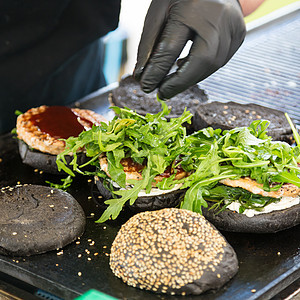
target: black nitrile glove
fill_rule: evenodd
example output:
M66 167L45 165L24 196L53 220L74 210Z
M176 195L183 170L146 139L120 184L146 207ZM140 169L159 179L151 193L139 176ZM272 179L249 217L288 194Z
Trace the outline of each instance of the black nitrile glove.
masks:
M134 76L140 83L143 90L148 93L159 87L158 95L162 99L168 99L207 77L227 63L243 42L246 30L241 8L237 0L153 0L150 6L146 17L143 31L139 46L137 61L134 72ZM188 56L182 60L176 72L168 74L188 40L192 39L193 43Z

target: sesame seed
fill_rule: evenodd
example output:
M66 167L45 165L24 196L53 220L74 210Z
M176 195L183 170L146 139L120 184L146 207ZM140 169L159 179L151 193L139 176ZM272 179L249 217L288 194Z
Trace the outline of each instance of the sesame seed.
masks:
M78 274L77 272L78 276L82 276L82 272L78 272Z
M251 292L254 293L256 292L256 289L252 289Z
M196 280L200 280L205 272L216 272L216 276L220 279L223 270L222 263L224 248L228 245L223 236L201 215L190 211L177 209L173 209L164 209L157 211L149 211L137 214L128 220L120 229L112 245L110 254L104 253L105 255L110 256L110 266L114 274L130 286L134 286L144 289L165 293L186 293L181 289Z

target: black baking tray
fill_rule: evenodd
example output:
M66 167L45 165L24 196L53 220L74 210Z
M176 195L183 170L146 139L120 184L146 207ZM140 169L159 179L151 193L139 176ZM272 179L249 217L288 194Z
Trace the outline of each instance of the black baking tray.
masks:
M12 257L0 256L0 280L16 279L17 281L34 288L34 293L46 293L50 299L73 299L91 289L95 289L119 299L135 299L139 300L158 299L270 299L289 286L300 278L300 226L274 234L247 234L222 232L225 237L235 250L239 261L239 270L236 276L222 288L215 292L208 292L202 295L181 297L161 295L127 286L121 280L114 276L109 267L109 260L110 246L120 227L132 214L131 210L125 209L117 220L101 224L95 222L101 214L104 208L102 201L98 196L92 178L82 176L77 178L68 192L72 194L82 206L87 216L87 226L84 235L78 240L63 248L63 252L59 250L29 257ZM47 185L46 181L59 182L61 177L40 172L22 163L18 151L16 138L11 134L0 136L0 187L11 186L24 183ZM110 119L113 115L109 108L108 95L113 87L111 86L98 92L75 104L77 107L93 109Z

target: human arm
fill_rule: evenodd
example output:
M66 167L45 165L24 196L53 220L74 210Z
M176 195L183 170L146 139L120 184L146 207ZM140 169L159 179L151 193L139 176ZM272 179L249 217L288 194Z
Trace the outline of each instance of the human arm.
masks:
M242 8L243 14L245 16L247 16L256 10L265 0L239 0Z

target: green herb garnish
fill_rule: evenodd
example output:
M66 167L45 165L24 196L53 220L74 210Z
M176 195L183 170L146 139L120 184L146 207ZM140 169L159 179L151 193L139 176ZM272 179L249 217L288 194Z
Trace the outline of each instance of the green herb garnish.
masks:
M182 189L188 189L180 207L202 213L202 207L207 207L207 199L214 199L219 206L224 205L224 197L216 197L216 190L219 191L218 184L221 179L229 178L234 179L247 176L262 184L266 191L272 190L271 183L276 181L279 185L288 182L300 186L299 174L300 152L299 146L293 147L284 142L272 141L271 137L266 133L270 122L266 120L257 120L252 122L249 127L241 127L221 132L221 129L205 128L190 135L186 135L186 130L183 124L191 122L192 115L185 110L181 117L168 119L166 117L170 112L166 104L159 100L162 106L162 111L156 115L149 114L142 116L127 108L112 107L117 116L108 124L104 123L100 126L93 126L91 130L82 132L77 138L72 137L66 140L66 149L57 159L58 168L63 170L73 177L76 172L87 175L95 175L101 177L104 181L111 180L119 185L121 189L117 191L112 191L114 198L105 201L108 207L97 222L104 222L110 218L115 219L119 214L126 202L133 204L141 190L149 192L155 176L162 173L169 166L174 166L179 161L183 169L191 174L187 177L179 180L174 180L174 176L165 179L157 184L158 188L168 190L180 183ZM272 198L262 198L245 193L237 195L233 193L230 188L222 191L242 204L241 211L247 208L258 209L276 200ZM145 166L142 172L142 180L132 180L127 183L120 159L128 157ZM80 167L77 162L77 152L81 149L85 149L89 162ZM103 153L107 156L109 177L100 169L99 156ZM66 166L65 155L73 152L74 158L71 163L72 169ZM87 165L94 165L94 171L87 171L83 168ZM130 183L131 189L127 188Z

